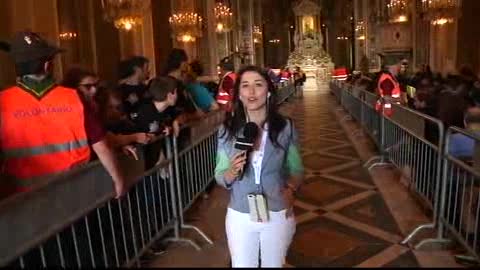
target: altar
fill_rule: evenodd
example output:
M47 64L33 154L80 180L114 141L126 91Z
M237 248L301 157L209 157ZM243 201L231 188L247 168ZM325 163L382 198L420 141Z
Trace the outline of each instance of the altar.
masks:
M323 48L323 36L321 32L321 22L320 18L321 14L321 8L315 3L309 0L302 0L293 8L296 21L296 28L294 41L295 43L295 50L290 54L287 65L291 70L295 70L296 65L299 67L305 72L307 77L315 79L319 83L325 83L330 81L332 72L334 67L331 57L327 54Z

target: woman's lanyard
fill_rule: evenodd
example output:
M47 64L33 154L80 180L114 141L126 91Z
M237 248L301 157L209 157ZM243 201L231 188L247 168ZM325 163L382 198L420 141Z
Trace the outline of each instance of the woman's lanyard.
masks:
M258 150L254 152L253 153L252 161L252 165L254 169L255 181L255 183L257 187L257 191L258 195L263 193L263 188L261 184L261 180L262 164L264 156L264 152L267 139L268 132L267 127L264 128L266 129L262 131L262 136L260 146Z

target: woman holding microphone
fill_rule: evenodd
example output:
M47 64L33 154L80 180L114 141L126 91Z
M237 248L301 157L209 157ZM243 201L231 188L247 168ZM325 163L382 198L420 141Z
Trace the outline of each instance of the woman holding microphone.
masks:
M295 194L303 180L303 167L298 148L297 134L292 122L278 113L274 93L275 89L265 70L258 67L250 66L240 70L235 86L233 99L234 105L234 112L228 115L219 133L218 140L217 160L215 172L217 183L230 191L230 201L226 218L226 230L233 267L258 267L261 260L261 267L282 267L285 262L285 257L295 232L296 225L293 210ZM258 133L252 141L253 147L248 151L237 149L246 125L258 128Z

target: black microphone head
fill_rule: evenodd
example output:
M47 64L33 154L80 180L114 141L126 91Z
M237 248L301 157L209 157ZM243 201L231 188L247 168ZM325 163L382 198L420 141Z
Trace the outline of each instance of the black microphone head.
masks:
M251 122L247 123L246 122L243 133L244 136L247 141L252 142L257 138L258 134L258 127L255 123Z

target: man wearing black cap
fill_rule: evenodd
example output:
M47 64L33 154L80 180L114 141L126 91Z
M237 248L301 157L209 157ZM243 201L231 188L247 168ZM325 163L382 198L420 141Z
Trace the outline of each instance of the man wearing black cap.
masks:
M0 147L3 179L0 185L0 198L16 193L29 191L53 174L61 173L81 164L89 162L91 146L113 179L116 194L118 198L126 192L126 183L119 169L115 156L104 139L105 132L93 114L84 109L82 102L76 90L63 87L57 85L52 75L53 59L62 50L48 43L34 32L21 32L16 34L8 49L10 56L14 59L17 76L17 84L0 92Z

